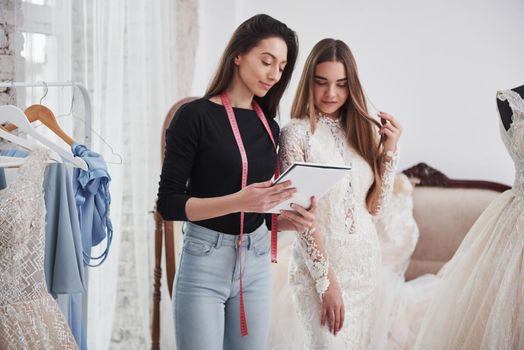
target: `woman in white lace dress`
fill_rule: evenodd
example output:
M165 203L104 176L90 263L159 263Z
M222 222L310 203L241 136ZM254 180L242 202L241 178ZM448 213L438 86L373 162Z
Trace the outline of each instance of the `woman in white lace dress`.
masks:
M401 131L400 125L393 116L383 112L379 113L382 124L375 120L368 112L363 91L359 80L355 61L349 47L341 40L325 39L315 45L306 62L292 108L292 122L282 129L280 155L282 172L295 161L352 165L352 173L318 202L316 226L300 234L294 244L289 272L294 304L306 332L305 346L309 349L370 349L372 344L375 309L378 302L377 284L381 258L380 247L372 216L380 211L390 196L397 163L397 144Z

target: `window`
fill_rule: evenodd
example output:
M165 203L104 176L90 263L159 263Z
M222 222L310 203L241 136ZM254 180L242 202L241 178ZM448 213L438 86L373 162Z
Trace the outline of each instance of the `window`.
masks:
M17 81L36 82L40 81L49 82L62 82L71 80L71 54L70 1L64 0L22 0L22 16L17 16L24 21L17 26L17 30L22 34L17 37L24 41L17 46L21 48L22 64L18 65L15 75ZM71 107L72 87L54 87L47 89L47 95L44 87L35 87L33 88L18 88L17 95L19 106L23 108L41 101L45 105L52 109L56 116L68 113ZM58 119L64 131L70 133L72 126L72 118ZM39 132L45 132L44 127Z

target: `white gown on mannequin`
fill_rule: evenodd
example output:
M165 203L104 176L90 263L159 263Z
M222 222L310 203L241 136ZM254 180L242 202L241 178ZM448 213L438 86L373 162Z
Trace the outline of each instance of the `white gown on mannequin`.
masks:
M444 279L425 319L415 348L424 350L433 349L495 349L499 350L524 349L524 100L515 92L510 90L498 92L497 97L501 100L507 100L513 112L511 128L506 131L501 124L501 133L503 141L515 164L516 176L513 188L505 192L492 202L472 227L454 256L441 273Z
M305 349L370 349L372 345L373 330L378 302L378 284L381 261L380 246L372 217L366 207L366 196L374 180L371 168L368 164L347 142L339 121L320 115L315 132L311 133L308 119L294 120L282 130L280 149L281 170L283 171L295 161L302 161L329 164L353 164L351 174L321 199L318 201L316 237L312 234L299 234L293 245L289 271L290 284L294 303L305 332ZM330 284L327 277L328 269L332 269L341 287L345 306L345 324L337 336L333 336L327 327L320 327L321 307L321 297ZM380 207L386 203L391 193L398 155L389 153L383 160L383 181L380 190ZM320 251L315 243L315 239L323 239L325 251Z

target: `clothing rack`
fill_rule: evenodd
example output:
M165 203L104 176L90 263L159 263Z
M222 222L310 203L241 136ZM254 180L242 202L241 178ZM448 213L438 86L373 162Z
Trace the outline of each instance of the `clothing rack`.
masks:
M83 143L86 147L91 148L91 130L93 115L91 100L89 94L87 90L81 83L73 82L50 82L41 81L37 82L0 82L0 88L37 87L42 87L47 89L49 87L67 87L78 88L83 98L84 102L85 118L84 138Z
M80 91L84 104L84 114L83 118L84 123L82 143L88 148L92 148L92 136L93 132L92 128L93 118L93 108L91 99L87 89L83 84L76 82L69 81L67 82L47 82L43 81L31 82L18 82L2 81L0 84L0 88L9 88L13 89L20 88L29 88L40 87L45 89L44 98L49 88L62 87L71 87L74 95L76 87ZM87 310L88 301L87 292L83 294L81 301L83 310ZM84 312L82 316L85 327L83 331L84 336L87 335L87 312ZM89 276L89 272L86 268L85 273L85 284L88 285Z

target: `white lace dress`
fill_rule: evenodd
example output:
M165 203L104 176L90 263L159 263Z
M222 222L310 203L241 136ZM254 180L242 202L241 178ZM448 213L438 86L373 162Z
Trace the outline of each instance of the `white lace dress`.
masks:
M312 234L299 234L294 244L289 269L289 276L294 304L305 330L305 349L368 349L372 347L373 327L378 295L378 279L381 262L380 246L372 217L366 207L366 196L374 180L371 168L367 163L348 143L339 122L328 117L320 116L314 134L310 133L309 119L294 119L282 130L280 146L281 171L283 171L295 161L303 161L316 163L353 165L351 174L321 199L318 201L317 218L317 231ZM320 327L321 299L329 285L328 270L332 269L341 287L345 306L345 323L341 331L335 337L330 333L328 327ZM386 203L391 193L397 162L397 154L390 153L382 159L384 171L379 207ZM325 251L320 251L316 243L319 238L323 240Z
M66 322L55 301L47 291L44 273L45 211L44 197L42 185L46 162L49 158L49 153L43 149L34 150L19 170L18 175L6 188L0 191L0 349L77 349L77 346Z
M472 227L454 256L441 273L443 281L422 325L421 332L416 344L415 349L484 349L511 350L524 349L524 101L515 91L503 91L496 94L499 99L508 101L513 113L511 128L506 131L501 124L501 133L503 141L515 164L516 176L513 188L505 192L492 202Z

